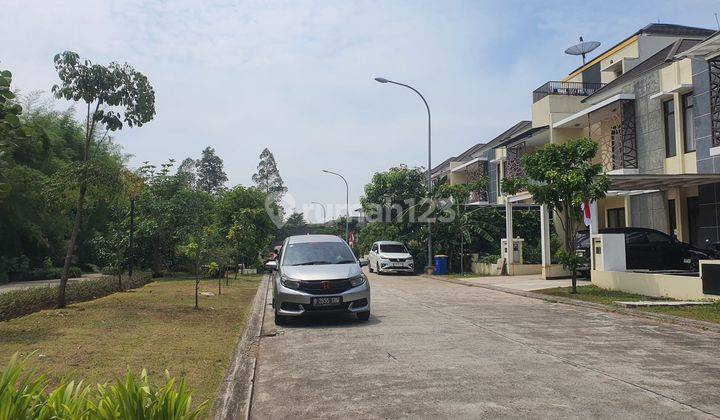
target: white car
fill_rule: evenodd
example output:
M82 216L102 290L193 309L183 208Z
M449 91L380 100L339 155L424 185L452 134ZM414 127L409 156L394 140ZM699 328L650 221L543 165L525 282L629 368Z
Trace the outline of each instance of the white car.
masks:
M368 255L369 265L370 272L376 272L380 274L392 272L393 273L414 273L414 262L412 256L402 242L390 241L378 241L373 244Z

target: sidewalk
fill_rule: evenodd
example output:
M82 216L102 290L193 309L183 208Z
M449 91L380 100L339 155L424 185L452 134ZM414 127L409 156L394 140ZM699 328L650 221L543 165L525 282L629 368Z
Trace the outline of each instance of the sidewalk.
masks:
M21 282L13 282L1 285L0 286L0 294L11 291L50 286L58 285L60 281L59 279L52 279L48 280L40 280ZM68 283L72 283L105 277L105 275L98 273L91 273L79 278L72 278L68 279Z
M454 278L456 279L478 284L487 285L499 286L514 290L529 291L554 288L559 287L567 287L571 286L571 279L549 280L545 280L539 275L526 275L524 276L491 276ZM578 279L577 285L587 285L592 284L587 280L582 280Z

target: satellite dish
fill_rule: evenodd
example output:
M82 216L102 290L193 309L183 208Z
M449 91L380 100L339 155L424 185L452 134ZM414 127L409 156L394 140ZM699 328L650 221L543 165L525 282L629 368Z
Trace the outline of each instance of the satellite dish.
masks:
M596 41L589 41L585 42L582 37L579 37L580 42L566 49L564 53L571 55L578 55L582 56L584 66L585 60L586 54L592 51L601 45L601 43Z

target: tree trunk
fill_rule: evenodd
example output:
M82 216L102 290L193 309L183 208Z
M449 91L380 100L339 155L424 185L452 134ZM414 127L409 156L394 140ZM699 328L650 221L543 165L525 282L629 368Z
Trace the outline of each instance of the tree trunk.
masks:
M58 308L62 308L66 307L66 287L68 279L68 274L75 246L76 241L80 227L82 216L82 209L87 188L85 180L83 180L76 205L76 211L74 223L70 238L68 242L66 254L62 273L60 281L57 304Z
M132 278L134 266L134 224L135 202L135 198L133 197L130 202L130 227L128 247L128 275L130 279Z
M194 309L199 309L198 300L199 285L200 281L199 274L199 260L196 255L196 265L195 263L196 269L195 290L195 305Z
M159 234L156 234L153 238L152 264L152 277L155 278L161 277L162 266L161 259L162 261L160 246L161 240Z
M95 126L94 116L97 112L101 104L99 100L95 106L95 111L91 116L91 103L87 103L87 109L85 139L83 154L83 167L81 173L79 197L76 203L76 211L74 223L67 249L59 287L57 304L60 309L66 307L66 289L68 278L68 274L82 218L82 210L87 189L87 164L90 159L90 144L92 139Z

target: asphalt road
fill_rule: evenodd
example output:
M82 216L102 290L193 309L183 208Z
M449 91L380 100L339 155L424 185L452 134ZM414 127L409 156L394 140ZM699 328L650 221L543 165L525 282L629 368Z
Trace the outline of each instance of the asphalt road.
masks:
M250 412L252 418L476 418L517 417L624 418L633 417L666 418L715 418L720 416L720 336L633 317L517 296L492 290L406 276L371 276L372 316L365 324L346 317L304 320L278 329L272 324L272 311L266 311Z

